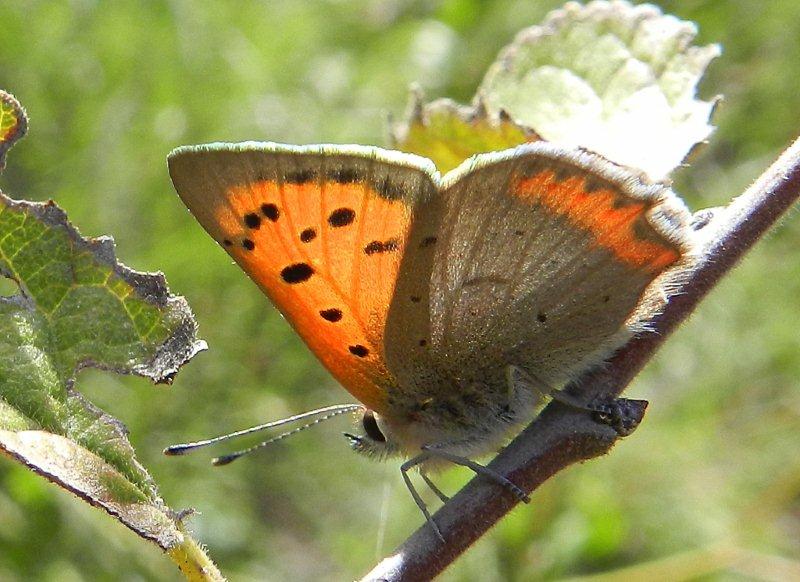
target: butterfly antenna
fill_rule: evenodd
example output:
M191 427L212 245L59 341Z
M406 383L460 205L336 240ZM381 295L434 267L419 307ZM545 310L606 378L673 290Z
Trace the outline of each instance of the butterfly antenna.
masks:
M329 419L339 415L363 409L363 405L355 404L344 404L325 407L255 426L250 428L195 442L172 445L164 449L163 454L172 456L185 454L194 450L242 436L296 422L315 416L320 417L295 429L288 431L258 445L242 451L214 459L214 464L225 464L244 454L267 444L275 442ZM234 457L225 462L216 462L227 457Z
M300 432L348 411L349 410L334 410L305 424L291 430L282 433L274 437L242 450L212 459L212 465L219 466L225 465L241 457ZM364 408L354 404L354 410Z

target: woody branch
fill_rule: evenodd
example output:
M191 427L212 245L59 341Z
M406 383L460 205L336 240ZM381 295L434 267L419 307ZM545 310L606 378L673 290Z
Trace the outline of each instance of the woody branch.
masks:
M569 392L587 402L600 395L611 397L618 396L650 359L665 340L690 314L704 297L718 282L800 196L800 138L769 167L755 183L726 207L715 210L710 221L701 231L704 244L696 267L669 301L662 312L651 320L650 332L635 337L614 355L606 366L586 372L567 388ZM487 480L475 477L433 516L446 542L440 543L429 524L424 524L389 556L379 563L364 579L390 582L431 578L442 571L519 502L515 497ZM612 427L594 422L587 413L553 402L488 465L491 469L505 476L527 492L532 492L550 477L571 465L607 453L619 437Z

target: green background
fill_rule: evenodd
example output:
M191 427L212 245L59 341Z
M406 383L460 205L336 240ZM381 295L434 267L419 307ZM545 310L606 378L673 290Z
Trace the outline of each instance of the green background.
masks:
M350 452L341 433L348 421L333 422L226 468L211 468L207 455L168 459L159 452L167 444L215 434L348 399L259 292L193 220L172 191L164 159L174 146L211 141L270 140L297 143L327 142L385 144L385 114L402 115L409 83L418 80L430 96L469 100L488 65L519 28L539 21L558 1L443 1L105 2L72 1L0 3L0 85L27 106L30 134L12 151L0 187L14 198L55 199L85 235L113 234L121 261L138 270L163 270L174 292L187 296L210 348L181 372L172 388L94 371L82 372L77 387L131 429L131 440L172 508L197 507L190 526L231 580L343 580L357 578L406 537L423 519L402 485L396 463L376 464ZM629 394L652 401L644 424L607 457L567 470L537 491L531 504L517 509L444 574L444 580L527 580L605 574L614 579L785 579L800 575L800 263L800 222L795 212L720 285L631 387ZM705 97L723 93L712 143L676 175L676 187L693 209L721 205L743 190L796 135L800 126L800 2L696 1L659 2L664 10L699 24L701 43L720 42L724 49L700 90ZM0 460L0 580L109 580L180 579L172 563L117 522L7 460ZM443 488L453 493L470 475L456 468L439 477ZM3 281L0 292L13 293L12 283Z

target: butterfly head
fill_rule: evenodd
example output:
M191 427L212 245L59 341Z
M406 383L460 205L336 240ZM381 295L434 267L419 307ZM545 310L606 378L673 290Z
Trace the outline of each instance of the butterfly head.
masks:
M379 414L369 408L364 408L357 421L358 427L358 434L344 433L354 451L379 459L396 456L402 452L398 444L392 437L391 431Z

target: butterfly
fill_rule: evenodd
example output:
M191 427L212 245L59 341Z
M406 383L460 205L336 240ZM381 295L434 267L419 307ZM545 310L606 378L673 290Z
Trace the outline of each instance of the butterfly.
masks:
M327 369L358 401L360 433L348 435L354 449L375 457L403 456L402 474L416 502L442 537L406 474L414 466L438 496L445 498L427 477L429 469L450 461L487 474L488 470L470 459L497 450L515 429L532 418L543 399L581 372L602 361L642 327L642 321L664 298L663 277L692 254L688 211L670 189L588 151L537 141L506 150L476 155L443 176L427 158L375 147L331 145L296 146L256 142L179 147L168 158L170 174L178 194L194 216L272 301ZM500 475L488 474L524 499L526 494ZM322 410L327 416L355 409L348 406Z

